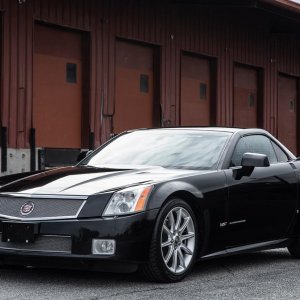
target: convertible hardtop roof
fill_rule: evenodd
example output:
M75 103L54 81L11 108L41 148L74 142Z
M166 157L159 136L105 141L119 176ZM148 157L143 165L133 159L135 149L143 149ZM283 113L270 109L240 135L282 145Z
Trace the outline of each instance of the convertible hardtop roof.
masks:
M213 127L199 126L195 127L189 126L185 126L181 127L168 127L160 128L146 129L149 130L190 130L209 131L225 132L232 133L236 133L238 132L243 134L252 133L265 133L269 134L268 132L262 129L256 128L246 128L226 127ZM146 130L144 129L137 129L140 130Z
M247 128L225 127L207 127L203 126L203 127L199 126L197 127L187 126L185 127L174 127L156 128L146 129L148 128L143 128L127 131L128 132L132 132L142 130L162 130L179 131L183 130L200 131L204 131L221 132L228 133L234 135L238 135L257 134L263 134L270 137L271 138L284 149L290 158L295 159L296 157L295 155L278 140L267 131L263 129L257 128Z

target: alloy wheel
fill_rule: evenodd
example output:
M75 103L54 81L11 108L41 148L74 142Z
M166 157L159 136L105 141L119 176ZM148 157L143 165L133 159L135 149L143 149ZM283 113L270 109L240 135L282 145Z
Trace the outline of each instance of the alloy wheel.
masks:
M161 232L161 250L163 259L166 266L172 273L177 274L183 273L189 266L192 260L193 255L195 250L195 226L192 218L189 212L185 208L181 207L174 207L167 215L163 223L163 226Z

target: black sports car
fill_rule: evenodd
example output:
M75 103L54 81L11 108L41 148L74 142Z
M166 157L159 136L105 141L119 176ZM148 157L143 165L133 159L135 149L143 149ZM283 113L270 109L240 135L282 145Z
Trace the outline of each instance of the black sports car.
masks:
M74 167L57 168L33 174L7 176L0 178L0 216L1 220L0 259L5 264L68 267L131 272L139 270L150 279L163 282L175 282L187 275L196 261L234 253L280 247L287 247L293 256L300 258L299 196L300 163L293 154L269 133L261 129L205 128L198 127L138 130L124 133L114 138L90 154Z

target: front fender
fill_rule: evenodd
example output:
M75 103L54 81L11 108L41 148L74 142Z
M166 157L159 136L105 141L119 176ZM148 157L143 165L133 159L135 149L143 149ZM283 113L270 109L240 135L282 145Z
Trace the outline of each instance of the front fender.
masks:
M147 209L153 209L160 208L172 194L183 192L192 195L196 201L194 202L201 213L200 220L203 216L204 229L205 231L204 235L207 240L202 243L201 256L208 248L213 252L219 251L226 246L226 242L224 238L224 229L220 227L220 224L228 219L227 199L228 195L228 188L224 171L222 170L218 170L212 172L175 180L168 182L163 182L156 185L149 199Z
M149 200L148 203L148 209L153 209L160 208L163 204L172 194L180 192L186 192L192 194L195 198L199 199L203 199L203 193L195 186L193 184L181 181L175 181L171 182L167 182L160 185L156 187L151 195Z

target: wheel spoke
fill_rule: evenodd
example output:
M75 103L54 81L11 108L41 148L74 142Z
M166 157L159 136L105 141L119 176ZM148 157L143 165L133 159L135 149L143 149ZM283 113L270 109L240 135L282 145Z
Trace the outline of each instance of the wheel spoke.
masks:
M163 227L163 229L167 234L169 236L173 235L172 234L169 228L164 224Z
M182 233L188 225L190 221L190 217L186 217L185 219L184 217L184 222L182 226L180 227L179 231Z
M172 210L169 214L170 231L173 233L175 229L175 222L173 212Z
M173 259L171 268L172 268L174 272L176 272L177 266L178 256L178 252L176 248L173 252L173 256L172 254Z
M170 246L166 256L164 259L164 260L167 265L169 261L173 254L174 250L175 249L171 246Z
M196 235L192 232L190 232L184 235L181 235L181 239L182 241L188 239L189 239L195 236Z
M194 254L193 253L186 245L182 244L181 243L181 248L186 254L190 255Z
M186 267L185 262L182 251L180 250L182 249L178 249L178 255L181 267L182 266L185 270Z
M161 247L164 248L164 247L172 245L172 243L171 239L168 239L167 241L161 244Z
M178 230L181 222L182 214L182 208L180 208L177 212L177 218L175 226L175 230Z

